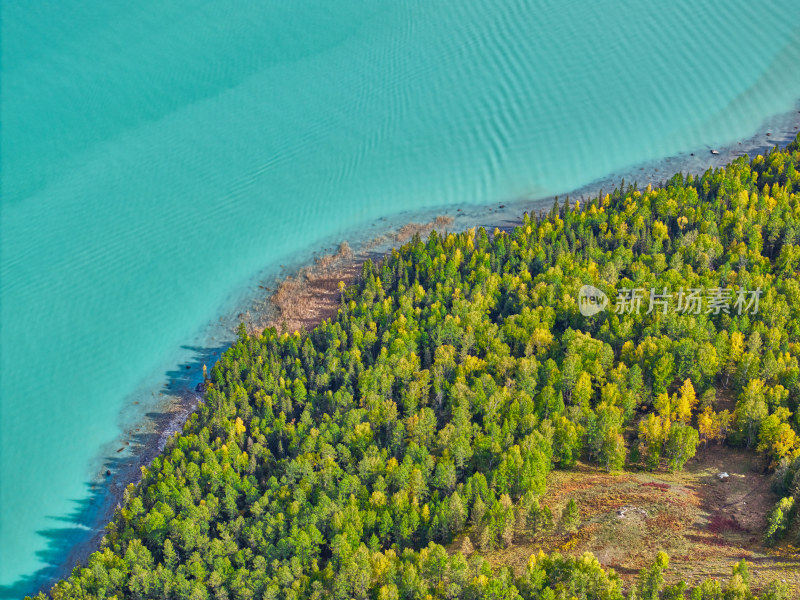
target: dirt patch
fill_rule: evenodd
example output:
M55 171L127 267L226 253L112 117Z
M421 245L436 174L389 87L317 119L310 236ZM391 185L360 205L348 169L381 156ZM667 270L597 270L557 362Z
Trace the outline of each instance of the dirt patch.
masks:
M579 555L591 551L605 567L613 568L629 582L663 550L670 556L669 582L684 580L692 584L707 578L726 579L733 565L743 557L752 563L753 590L759 590L774 579L785 580L795 592L800 592L800 555L781 555L765 547L762 542L766 515L777 500L769 485L769 475L764 473L762 461L751 452L715 447L701 451L682 473L651 472L630 472L610 476L590 465L580 464L573 470L552 472L548 480L548 491L543 500L557 516L570 499L575 498L581 510L581 526L575 535L567 536L556 530L545 535L532 536L519 531L512 547L490 553L487 558L495 565L508 565L521 573L530 554L543 550ZM727 481L721 481L717 476L722 470L730 473Z

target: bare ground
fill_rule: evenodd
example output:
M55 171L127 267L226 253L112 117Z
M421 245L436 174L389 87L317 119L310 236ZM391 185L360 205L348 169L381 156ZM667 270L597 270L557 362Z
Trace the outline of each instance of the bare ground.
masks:
M757 591L774 579L787 581L795 593L800 592L800 556L792 548L777 550L766 548L762 541L766 514L778 499L770 490L769 479L759 458L752 453L723 447L715 447L700 451L681 473L628 472L612 476L592 466L582 464L570 471L557 471L551 474L544 502L558 516L570 498L574 498L580 507L582 523L577 535L567 536L556 531L544 536L518 535L513 546L490 553L487 557L493 564L510 566L517 572L523 571L530 554L557 550L574 556L591 551L605 567L614 569L629 582L663 550L670 556L670 566L666 575L669 583L684 580L693 585L707 578L724 579L730 576L733 564L744 558L751 563L752 588ZM723 482L716 476L723 471L731 476Z

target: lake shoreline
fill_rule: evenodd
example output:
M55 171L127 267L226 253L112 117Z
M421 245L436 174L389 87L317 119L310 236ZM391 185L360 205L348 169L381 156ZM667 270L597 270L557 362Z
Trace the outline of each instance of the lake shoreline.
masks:
M623 178L641 188L665 182L677 172L700 174L710 167L717 168L745 155L763 154L773 146L785 147L794 140L800 127L800 102L792 112L773 117L753 137L716 149L719 154L711 154L710 148L665 158L611 174L568 193L537 199L521 199L497 202L479 207L446 207L425 214L446 212L425 223L409 222L362 243L353 251L345 240L335 252L319 256L313 261L257 287L270 294L250 299L237 316L251 334L257 334L268 326L291 332L302 328L309 330L325 319L335 317L339 303L339 281L348 285L357 281L366 259L379 260L394 247L404 244L418 233L422 235L432 231L461 231L466 221L474 220L476 225L506 230L520 224L524 213L550 208L555 197L564 196L583 201L597 196L600 191L611 192ZM203 380L198 368L173 381L167 399L158 413L147 417L149 421L141 434L138 427L125 437L139 437L135 448L121 459L114 459L113 471L108 467L103 481L93 483L95 496L90 506L93 511L88 528L92 533L71 548L60 563L37 573L29 579L42 590L49 589L55 582L68 576L76 565L85 566L90 555L99 549L105 533L104 527L123 500L126 488L141 481L141 468L150 464L163 450L169 437L182 430L184 423L202 400L202 394L196 386ZM217 348L213 355L217 357L230 345ZM122 442L119 453L129 442ZM466 208L470 214L460 215Z

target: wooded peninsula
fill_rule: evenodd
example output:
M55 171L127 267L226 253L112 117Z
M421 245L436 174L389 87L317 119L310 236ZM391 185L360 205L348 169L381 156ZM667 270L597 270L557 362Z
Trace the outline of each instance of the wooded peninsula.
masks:
M241 328L238 340L209 371L204 401L135 485L130 485L98 552L40 598L343 599L748 600L776 600L797 597L781 576L751 589L751 563L731 562L727 578L691 582L668 578L670 558L654 550L648 565L629 577L591 554L573 551L581 536L597 524L593 510L574 497L557 508L545 499L550 476L584 467L600 473L679 473L701 454L739 448L769 473L771 503L757 541L771 552L789 552L800 540L796 501L800 491L800 137L789 146L694 177L677 174L659 188L626 185L583 204L557 200L550 211L526 216L514 230L418 235L377 262L365 261L357 282L342 289L339 313L309 331L281 332L271 328L256 336ZM514 547L531 548L527 564L511 566L496 559L497 552Z

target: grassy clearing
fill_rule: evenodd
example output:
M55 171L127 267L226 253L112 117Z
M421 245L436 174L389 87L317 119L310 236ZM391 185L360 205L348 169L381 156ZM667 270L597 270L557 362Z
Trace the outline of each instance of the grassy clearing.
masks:
M518 534L514 546L490 553L487 558L495 565L509 565L518 572L523 570L530 555L541 550L579 555L589 550L607 567L614 568L625 580L630 580L662 550L670 555L669 582L683 579L691 584L707 578L727 579L733 564L744 558L751 562L752 586L756 591L773 579L785 580L795 592L800 592L800 555L792 549L774 550L763 546L762 537L766 514L778 499L770 490L769 476L763 472L763 465L753 453L716 447L700 451L681 473L635 472L610 475L592 466L582 464L572 471L557 471L550 475L545 502L557 517L570 498L574 498L580 507L582 523L576 535L569 536L556 531L534 537ZM720 481L717 475L724 471L730 475L727 481Z

